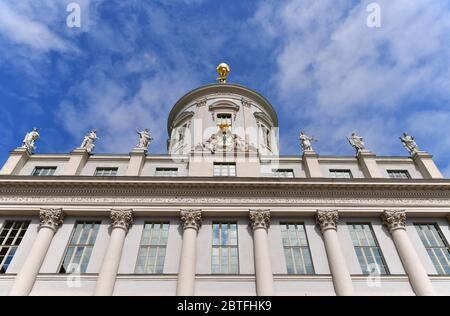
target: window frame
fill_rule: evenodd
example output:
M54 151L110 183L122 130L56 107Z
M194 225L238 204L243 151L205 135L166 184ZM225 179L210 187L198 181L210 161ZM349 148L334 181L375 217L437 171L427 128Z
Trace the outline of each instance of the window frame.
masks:
M94 174L94 176L101 177L112 177L117 176L118 171L118 167L96 167ZM115 171L115 173L114 175L110 174L108 175L102 174L98 174L100 170L101 171L103 172L106 171Z
M353 179L353 172L352 174L351 169L329 169L330 178L337 179ZM349 177L333 177L333 172L334 174L338 173L342 174L346 173L349 174Z
M210 251L211 267L210 265L212 275L239 275L240 273L239 238L239 226L237 221L219 221L221 220L214 221L214 219L211 223L212 230L211 228L212 235L211 233L211 246ZM228 244L224 244L220 243L219 245L214 245L214 225L219 224L219 238L221 241L222 233L222 225L229 225L234 224L236 227L236 245ZM236 268L237 268L236 272L223 272L221 262L222 257L221 252L222 248L227 248L229 254L231 248L235 248L237 256L236 257L237 261ZM214 248L219 248L219 254L218 258L219 264L218 264L220 272L214 272L213 268ZM231 260L231 255L228 258L228 271L232 267Z
M295 178L294 170L292 169L283 168L280 168L276 169L272 169L272 176L275 178ZM275 175L277 174L282 174L284 173L291 173L292 175L292 177L280 176Z
M12 222L11 227L7 228L7 232L4 237L4 239L0 244L0 250L7 248L7 251L3 254L4 258L0 262L0 274L6 274L16 254L18 249L20 246L31 223L31 220L26 220L6 219L2 224L0 230L0 234L3 234L7 223ZM17 229L17 231L14 237L12 242L8 244L7 242L11 237L13 230L15 229L16 223L20 223L20 225ZM19 244L15 244L18 238L20 238ZM10 256L12 249L14 249L12 256ZM5 264L8 264L5 270L4 268ZM6 262L9 258L9 262L7 263Z
M408 170L404 169L386 169L387 174L390 179L401 179L405 180L412 179L410 174ZM396 174L394 173L399 174L404 174L406 175L406 179L405 177L391 177L391 174Z
M346 222L347 227L355 254L357 257L356 247L361 248L377 248L380 253L380 257L384 267L385 273L380 273L380 275L391 275L389 268L385 259L384 255L372 226L372 223L368 222ZM375 246L354 246L353 241L349 227L351 225L366 225L368 226L375 244ZM357 260L362 272L362 275L370 275L370 273L366 271L367 272L363 271L363 267L361 265L358 258L357 259Z
M89 264L95 245L102 222L97 220L89 220L91 219L83 220L76 220L73 227L70 237L67 243L61 260L59 266L57 274L69 274L74 273L85 274L88 268ZM98 229L95 234L95 238L93 241L92 245L86 243L84 244L75 243L73 244L71 243L74 236L77 230L77 224L85 224L90 223L94 225L98 224ZM73 271L69 271L65 270L63 273L61 270L63 268L67 253L70 247L75 247L74 252L71 256L72 259L75 253L75 249L79 247L84 247L84 249L79 263L80 270ZM86 271L81 271L81 267L82 259L85 255L85 250L88 245L92 247L89 257L86 264ZM91 235L95 228L95 225L89 233L87 240L90 241ZM69 266L73 263L71 258L69 262ZM77 239L81 238L83 231Z
M162 177L174 177L178 176L178 167L156 167L155 170L155 176ZM158 172L162 172L160 171L173 171L176 173L174 174L159 174L158 176Z
M213 162L213 176L216 177L236 177L237 175L237 167L235 162ZM227 171L227 175L223 175L222 173L219 175L216 174L216 166L223 166L225 165L230 166L234 166L234 175L230 175L230 169L228 166ZM222 168L219 169L222 170Z
M35 177L42 176L54 176L55 173L57 169L57 166L35 166L31 174L33 176L37 176ZM39 170L50 170L54 171L50 174L44 174L46 175L38 174L35 173Z
M285 262L287 275L316 275L316 272L313 260L308 234L306 228L305 222L299 221L301 222L291 221L281 221L279 222L281 238L281 243L283 250L283 254L285 257L285 261L286 261L285 247L286 248L307 248L309 253L311 263L312 273L298 273L299 272L293 273L289 273L288 269L288 265L287 262ZM307 246L291 246L293 245L285 246L284 244L282 234L282 230L281 230L284 225L290 225L303 226L304 229ZM295 270L297 270L297 266L293 266ZM294 257L292 263L295 263L295 259ZM297 235L298 233L298 229L296 229ZM306 272L306 264L305 266L305 272ZM302 251L302 255L303 257L303 253Z
M435 269L437 273L436 275L441 276L450 276L450 273L443 273L445 274L440 273L436 267L436 266L428 251L429 248L434 249L438 248L441 249L446 248L450 253L450 245L448 241L440 228L438 223L436 222L413 222L416 232L418 236L421 241L423 247L424 247L429 259L432 261L433 266ZM421 225L434 226L441 240L444 245L444 247L427 247L424 243L417 229L417 225ZM438 261L440 265L441 265L439 261ZM450 268L450 263L449 266Z
M135 264L134 274L143 275L159 275L164 274L165 261L167 256L167 250L169 238L170 228L170 221L145 221L144 224L141 235L141 238L139 242L137 256ZM149 249L153 247L157 247L157 255L155 256L155 260L153 264L154 272L137 272L139 261L139 255L142 247L147 248L147 252L146 261L147 261L149 257L148 255ZM151 239L152 239L154 226L156 223L162 226L166 224L168 225L167 232L167 237L166 244L162 246L161 242L156 245L151 244ZM157 273L156 269L158 260L159 251L163 246L165 249L164 253L162 271ZM143 238L144 238L145 226L151 224L152 226L150 231L151 233L149 237L149 241L150 243L146 244L142 244ZM158 242L160 242L162 236L161 231L164 230L160 226L160 232L158 236ZM145 270L145 263L142 269Z

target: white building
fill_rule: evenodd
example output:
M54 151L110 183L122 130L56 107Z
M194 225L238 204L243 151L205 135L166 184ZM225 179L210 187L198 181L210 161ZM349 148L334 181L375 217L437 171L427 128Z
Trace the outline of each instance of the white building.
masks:
M355 156L321 156L310 148L295 156L278 156L277 115L269 101L255 91L239 85L226 83L223 75L219 83L200 87L184 95L174 106L168 118L168 155L146 153L146 143L125 154L93 154L89 142L67 154L32 154L32 148L20 147L13 150L0 172L0 295L313 295L450 295L450 254L449 245L450 181L444 178L427 152L413 150L410 157L382 157L361 149Z

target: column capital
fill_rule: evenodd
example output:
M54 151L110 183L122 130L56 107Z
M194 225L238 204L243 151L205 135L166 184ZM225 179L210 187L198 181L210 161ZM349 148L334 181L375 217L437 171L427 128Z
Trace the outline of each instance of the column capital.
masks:
M270 210L250 210L249 213L250 224L252 228L253 231L259 228L263 228L267 230L270 226Z
M55 231L56 231L59 226L63 224L64 214L61 208L57 209L41 209L39 213L40 224L39 228L46 227L50 228Z
M383 221L383 223L387 225L388 229L391 231L393 231L397 229L405 229L406 221L406 212L403 210L386 210L382 213L381 217Z
M112 222L112 227L115 228L123 228L127 233L133 222L133 214L132 209L120 210L113 209L110 213L110 218Z
M320 226L322 233L326 230L331 229L337 230L337 223L339 218L337 210L317 210L316 215L316 221L319 226Z
M193 228L198 231L202 225L201 210L191 209L184 209L180 211L180 218L183 229L183 230L189 228Z

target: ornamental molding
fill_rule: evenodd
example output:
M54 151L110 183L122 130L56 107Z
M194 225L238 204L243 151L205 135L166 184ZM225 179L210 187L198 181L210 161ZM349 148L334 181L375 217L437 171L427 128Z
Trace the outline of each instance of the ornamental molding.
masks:
M322 233L326 230L331 229L337 230L337 225L339 217L338 212L337 210L318 210L316 213L316 221L319 226L320 226Z
M383 222L388 228L391 232L397 229L405 229L406 223L406 212L403 210L386 210L382 213L381 217L383 221Z
M133 213L131 209L123 210L116 210L112 209L110 213L110 217L112 222L111 224L113 228L123 228L127 233L133 222Z
M53 204L57 205L72 204L109 204L124 205L128 204L139 205L157 204L170 205L195 204L252 205L326 205L347 206L370 205L384 208L416 206L437 206L450 207L450 186L440 183L434 185L417 183L400 184L368 183L324 183L272 181L264 181L226 182L206 180L202 182L192 181L121 181L117 179L113 181L85 181L73 176L73 180L33 181L24 179L20 181L0 181L0 204Z
M198 231L200 228L202 224L201 210L189 209L185 209L180 211L180 219L183 230L189 228L193 228Z
M270 210L250 210L249 213L250 224L252 228L253 231L259 228L262 228L267 230L270 226Z
M64 214L61 208L58 209L41 209L39 213L39 217L40 223L39 228L46 227L50 228L55 231L56 231L59 226L63 224Z

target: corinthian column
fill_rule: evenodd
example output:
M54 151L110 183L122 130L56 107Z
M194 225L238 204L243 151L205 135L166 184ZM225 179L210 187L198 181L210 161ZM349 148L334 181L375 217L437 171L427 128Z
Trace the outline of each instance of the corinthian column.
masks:
M408 276L412 287L418 296L422 296L435 295L432 285L427 273L420 260L408 236L405 228L406 218L406 211L384 211L382 214L382 220L387 226L391 234L398 253Z
M194 295L196 268L196 255L197 233L201 226L201 210L181 210L180 215L180 219L183 230L183 237L179 268L178 274L177 291L177 296L190 296Z
M112 295L120 262L123 247L126 235L133 221L133 217L132 210L111 210L110 217L112 222L111 226L112 226L111 234L108 246L103 261L100 272L98 277L94 294L96 296L108 296Z
M9 295L20 296L26 296L31 292L37 276L44 260L53 237L58 227L62 224L64 215L63 214L62 209L41 209L39 214L40 220L40 224L38 234L29 253L25 262L17 276Z
M268 242L267 231L270 226L270 210L250 210L249 217L251 226L253 231L254 253L254 258L256 281L256 291L258 296L272 296L274 293L273 277L271 265L271 260Z
M345 296L354 295L354 291L351 277L346 265L345 258L342 252L340 244L338 239L337 232L338 211L318 210L316 214L316 219L321 229L325 246L328 261L332 277L336 295L341 296Z

